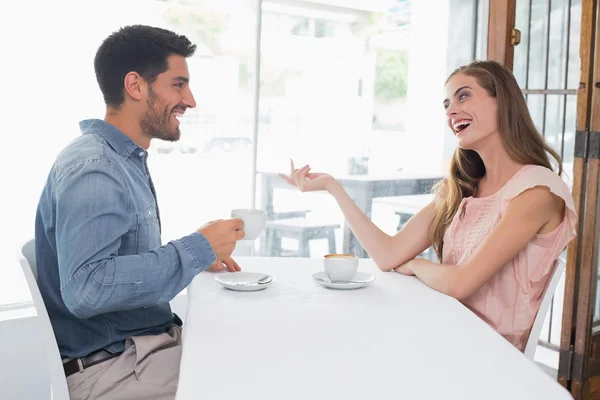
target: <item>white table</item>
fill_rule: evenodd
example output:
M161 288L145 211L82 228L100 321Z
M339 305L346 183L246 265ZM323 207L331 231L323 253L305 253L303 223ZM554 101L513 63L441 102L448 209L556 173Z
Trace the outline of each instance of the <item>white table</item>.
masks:
M188 309L183 335L183 351L177 399L284 399L288 400L321 399L442 399L531 400L572 399L568 392L456 300L430 289L415 278L379 271L370 259L361 259L358 270L376 275L377 279L369 286L357 290L339 291L322 288L310 276L322 269L322 259L258 258L237 258L243 270L270 273L277 279L267 290L255 292L228 291L214 280L214 274L202 273L190 284Z

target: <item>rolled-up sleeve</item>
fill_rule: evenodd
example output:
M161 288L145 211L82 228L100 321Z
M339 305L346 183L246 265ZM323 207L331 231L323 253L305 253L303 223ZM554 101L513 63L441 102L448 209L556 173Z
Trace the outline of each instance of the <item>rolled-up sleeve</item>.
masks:
M95 158L81 163L62 174L54 192L56 208L56 236L61 295L68 309L78 318L87 318L107 312L127 310L164 303L172 299L188 285L196 275L210 266L217 258L207 238L196 232L152 250L138 254L120 255L124 240L136 224L128 189L118 171L107 159Z

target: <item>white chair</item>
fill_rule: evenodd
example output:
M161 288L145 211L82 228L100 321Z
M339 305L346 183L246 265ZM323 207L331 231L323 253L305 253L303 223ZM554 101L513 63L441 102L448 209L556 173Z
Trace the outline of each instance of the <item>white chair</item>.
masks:
M46 360L51 376L51 399L58 400L69 400L69 392L60 354L51 323L42 297L37 282L37 268L35 252L35 243L33 238L18 249L17 255L32 296L40 324L41 330L41 337L45 342Z
M537 313L528 339L524 353L530 360L534 360L535 353L545 318L549 309L553 297L559 282L565 269L565 263L560 259L555 263L557 264L549 282L544 292L538 313Z

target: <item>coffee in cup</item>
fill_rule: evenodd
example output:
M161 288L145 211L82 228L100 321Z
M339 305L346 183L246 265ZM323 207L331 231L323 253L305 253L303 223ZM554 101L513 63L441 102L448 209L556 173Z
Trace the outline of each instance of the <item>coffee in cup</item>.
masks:
M328 254L324 256L324 267L325 273L332 282L341 281L351 281L356 273L358 266L358 257L350 254Z
M235 209L231 211L231 218L239 218L243 220L244 224L243 228L245 235L242 240L254 240L260 236L265 227L267 218L267 214L265 211L258 209Z

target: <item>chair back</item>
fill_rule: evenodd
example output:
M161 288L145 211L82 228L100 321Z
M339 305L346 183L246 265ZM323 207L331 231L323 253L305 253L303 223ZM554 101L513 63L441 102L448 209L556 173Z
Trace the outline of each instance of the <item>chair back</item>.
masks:
M30 239L18 248L17 256L33 299L41 330L41 337L45 342L45 356L51 378L51 399L58 400L69 400L69 392L60 354L51 323L42 297L37 282L37 266L35 252L35 244L34 239Z
M35 252L35 242L33 239L27 241L21 248L21 255L24 256L26 262L28 262L28 266L30 269L36 282L38 277L37 270L37 266Z
M550 307L551 302L559 282L565 269L565 263L560 258L555 262L556 266L544 292L540 306L535 318L524 352L525 356L532 360L534 359L535 353L545 318Z

